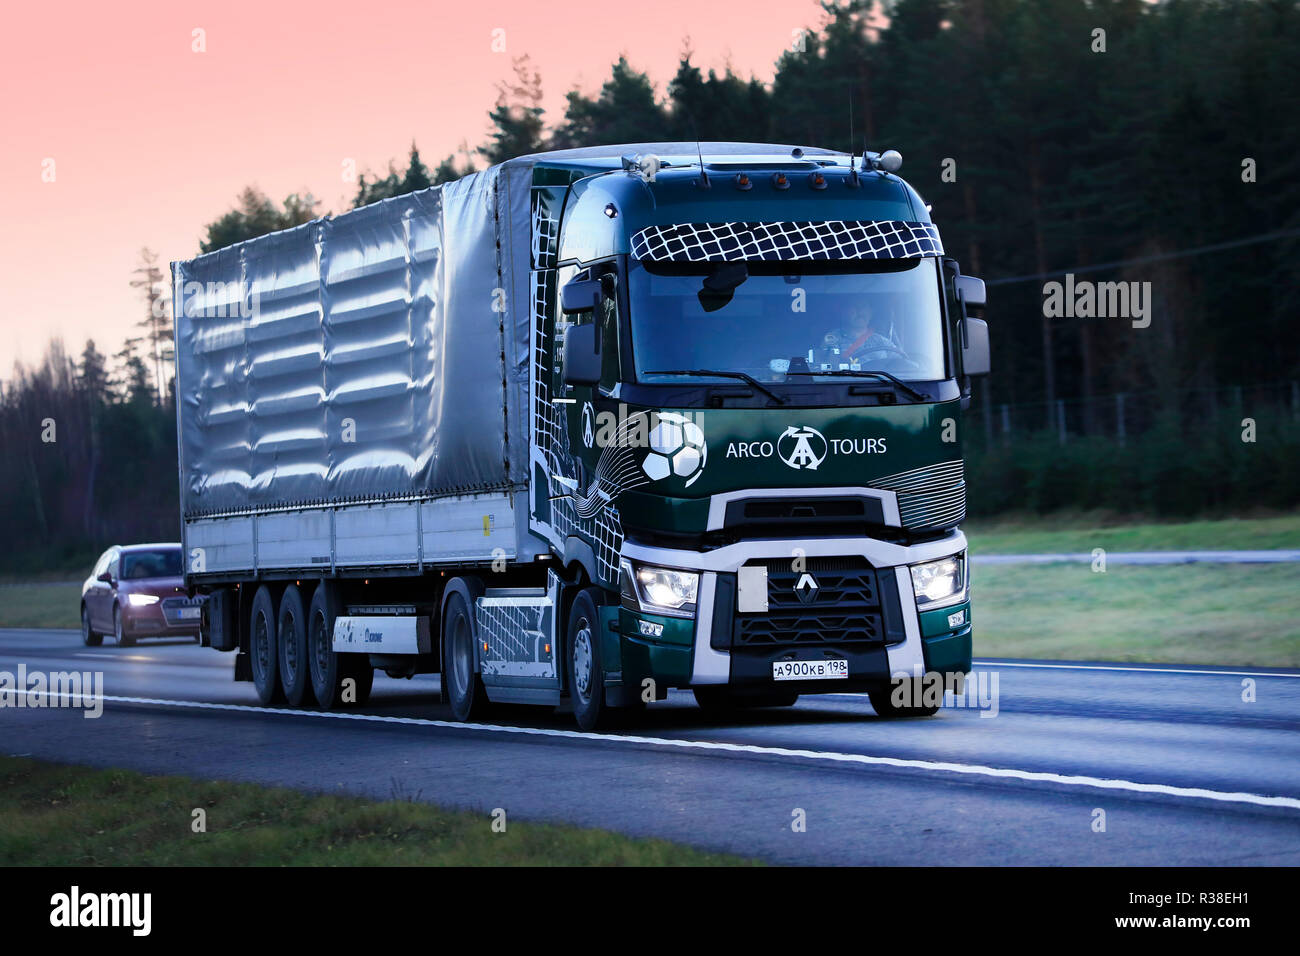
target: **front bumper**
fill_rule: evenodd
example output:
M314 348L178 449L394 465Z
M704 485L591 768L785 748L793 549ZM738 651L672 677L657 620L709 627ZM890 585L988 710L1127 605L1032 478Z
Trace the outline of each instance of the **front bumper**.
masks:
M198 637L201 618L188 619L181 616L184 607L198 607L196 603L183 598L166 598L155 604L136 607L124 601L119 608L122 628L125 635L132 638L169 636L186 637Z
M864 538L752 540L702 553L624 543L623 556L634 561L701 572L695 620L667 618L622 608L619 625L624 684L639 684L647 677L666 687L727 685L740 689L779 688L802 694L860 691L900 674L919 675L927 671L965 672L970 670L971 644L969 588L951 604L918 614L909 566L959 553L967 547L964 535L957 530L939 540L908 546ZM785 596L787 581L770 577L773 600L766 612L744 613L737 609L737 573L743 565L767 564L777 574L782 567L806 568L821 576L824 600L801 606ZM773 681L773 664L784 661L814 661L826 659L847 660L849 677L831 680Z

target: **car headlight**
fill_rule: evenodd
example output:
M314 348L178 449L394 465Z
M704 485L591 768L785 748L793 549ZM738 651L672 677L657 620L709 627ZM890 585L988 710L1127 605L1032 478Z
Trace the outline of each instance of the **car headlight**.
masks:
M694 618L696 607L699 576L698 572L636 564L624 561L622 567L624 580L631 584L638 605L643 612L683 618Z
M965 551L955 555L938 560L910 566L915 598L919 609L953 603L962 598L966 590L965 569Z
M129 604L134 607L140 607L149 606L158 603L159 599L157 596L153 595L137 593L130 593L127 598Z

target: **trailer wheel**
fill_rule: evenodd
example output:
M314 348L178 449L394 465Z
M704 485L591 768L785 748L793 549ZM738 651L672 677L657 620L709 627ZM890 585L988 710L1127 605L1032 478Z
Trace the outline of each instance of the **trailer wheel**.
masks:
M289 585L281 596L277 623L279 680L287 702L295 707L314 703L310 678L306 620L301 593L297 586Z
M337 616L337 603L333 587L327 581L321 581L316 587L307 616L307 639L309 674L314 696L320 707L326 711L338 707L342 698L342 683L347 674L342 657L333 650L332 641L334 622Z
M102 645L103 639L103 635L95 632L91 626L88 609L83 605L81 609L81 618L82 636L83 644L88 647L97 647Z
M442 677L445 684L453 716L460 721L475 721L485 716L488 702L486 692L475 666L475 645L476 637L473 619L464 596L458 590L448 596L444 610L443 637L445 660Z
M568 687L574 715L580 729L590 732L602 729L610 723L613 710L605 703L603 666L598 612L600 593L597 588L584 588L575 598L570 608L565 633L565 656L568 673Z
M254 686L260 702L264 705L281 702L283 692L278 679L278 657L276 617L272 598L268 586L264 585L257 590L251 605L249 635L249 656Z
M894 684L890 682L876 685L868 689L868 695L873 708L879 717L886 719L893 718L924 717L934 716L940 710L938 705L928 706L920 705L910 706L894 703ZM920 700L922 693L922 683L919 679L907 678L914 682L905 700Z

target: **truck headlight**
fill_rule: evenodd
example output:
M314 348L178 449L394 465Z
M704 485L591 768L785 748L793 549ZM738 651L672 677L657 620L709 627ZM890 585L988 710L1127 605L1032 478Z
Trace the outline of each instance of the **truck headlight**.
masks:
M953 603L963 597L966 588L965 571L965 551L955 555L938 560L910 566L915 598L919 609Z
M137 593L130 593L127 598L129 604L134 607L140 607L149 606L158 603L159 599L157 596L153 595Z
M624 582L629 582L634 590L637 603L641 611L675 617L694 618L696 607L699 576L698 572L625 562L622 566Z

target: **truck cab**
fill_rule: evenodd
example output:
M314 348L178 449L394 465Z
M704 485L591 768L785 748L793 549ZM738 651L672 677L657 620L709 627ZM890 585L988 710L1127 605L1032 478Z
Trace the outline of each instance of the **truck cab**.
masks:
M971 668L971 632L961 435L970 378L988 371L986 326L967 312L983 305L983 286L947 258L927 206L909 185L888 170L897 155L791 154L701 158L627 155L619 168L575 179L563 192L554 260L554 297L544 300L552 352L546 385L555 409L557 447L540 455L552 477L535 512L565 521L539 521L542 534L567 523L559 553L582 554L591 581L610 595L602 657L604 697L629 705L665 696L668 688L690 688L705 706L792 703L802 693L866 691L879 713L932 714L938 705L921 695L920 678L938 673L949 687Z

